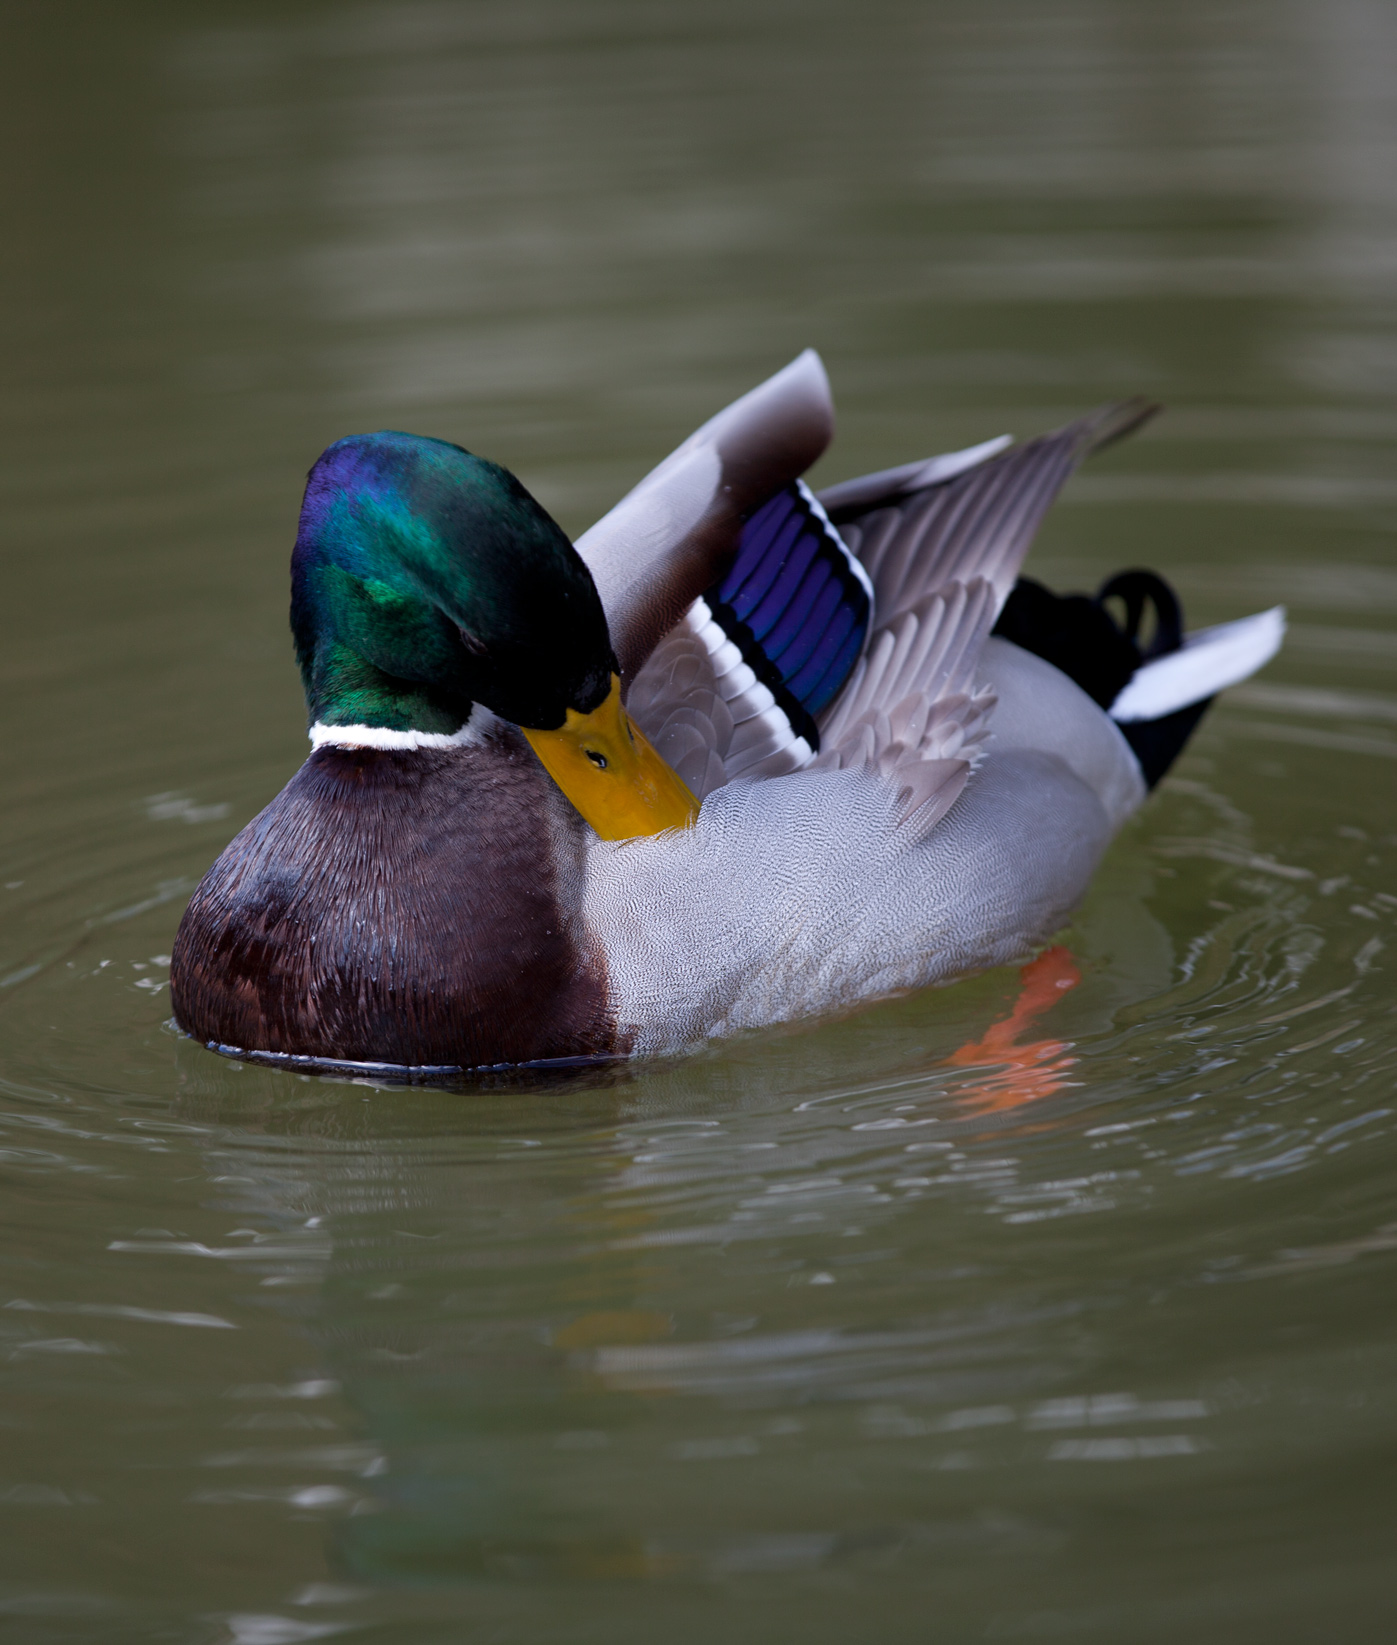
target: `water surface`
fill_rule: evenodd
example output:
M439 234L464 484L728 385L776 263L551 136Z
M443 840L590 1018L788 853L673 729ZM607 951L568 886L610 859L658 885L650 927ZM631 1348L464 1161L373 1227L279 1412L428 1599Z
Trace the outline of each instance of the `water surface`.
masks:
M1381 0L1058 0L642 3L86 4L10 7L0 25L6 213L0 264L7 703L0 847L0 1636L14 1640L269 1645L346 1633L370 1641L651 1642L1037 1639L1238 1642L1387 1639L1393 1610L1397 1229L1397 545L1397 14ZM1294 627L1282 658L1213 711L1163 791L1119 839L1047 980L1081 977L998 1054L967 1055L1021 1000L1014 971L602 1078L403 1093L222 1063L169 1029L168 954L184 900L209 862L303 758L302 712L285 623L286 565L304 470L332 438L385 425L449 437L508 464L577 532L697 423L811 343L829 362L843 421L828 480L1001 433L1032 434L1109 397L1148 392L1169 414L1072 483L1033 557L1039 576L1078 588L1140 561L1168 573L1201 623L1285 601Z

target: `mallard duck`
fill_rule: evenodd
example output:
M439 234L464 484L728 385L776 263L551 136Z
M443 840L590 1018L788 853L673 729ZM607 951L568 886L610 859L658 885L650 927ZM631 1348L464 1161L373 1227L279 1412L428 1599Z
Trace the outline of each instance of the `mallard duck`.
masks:
M292 561L292 628L309 710L311 754L279 795L225 849L193 895L175 941L171 985L177 1024L213 1050L272 1063L434 1077L449 1070L676 1051L717 1036L838 1009L1027 957L1066 921L1113 835L1174 758L1213 694L1259 667L1281 642L1280 610L1185 637L1168 587L1147 572L1125 573L1093 597L1059 597L1017 575L1040 519L1083 457L1135 428L1155 408L1126 401L1015 448L1005 438L811 492L800 477L831 439L833 411L822 363L810 352L704 425L574 545L510 472L445 441L389 431L339 440L311 469Z

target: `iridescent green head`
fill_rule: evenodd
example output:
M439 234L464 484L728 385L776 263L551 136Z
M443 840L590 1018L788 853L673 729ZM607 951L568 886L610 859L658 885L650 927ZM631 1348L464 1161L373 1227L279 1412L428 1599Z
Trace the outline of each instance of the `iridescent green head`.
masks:
M559 527L508 471L446 442L392 430L342 439L322 454L309 475L292 564L292 627L312 723L450 734L462 728L476 702L520 726L551 730L563 725L569 709L588 714L607 696L616 667L602 607L590 573Z

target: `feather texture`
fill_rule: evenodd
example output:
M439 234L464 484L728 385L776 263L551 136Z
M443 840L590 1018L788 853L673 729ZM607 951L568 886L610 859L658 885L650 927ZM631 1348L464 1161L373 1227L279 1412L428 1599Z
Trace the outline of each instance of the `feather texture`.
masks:
M1011 435L1002 435L968 448L876 472L840 483L822 490L819 500L827 510L836 509L849 512L941 484L997 454L1012 443Z
M790 365L705 423L577 541L576 548L592 574L605 610L626 696L651 651L689 607L732 564L746 516L807 468L826 447L833 431L833 409L823 365L813 350L806 350Z
M1152 721L1205 699L1255 673L1278 652L1285 634L1285 609L1278 606L1262 613L1187 634L1180 649L1144 663L1110 706L1110 716L1121 724Z
M1000 456L995 441L977 449L985 458L915 491L916 466L854 481L822 494L846 541L857 552L875 587L875 624L867 652L821 727L823 768L872 768L899 784L903 817L922 830L934 827L960 794L983 750L995 699L992 688L976 684L976 672L986 639L1013 584L1041 519L1067 477L1087 453L1136 426L1153 408L1133 402L1097 412Z
M954 582L984 577L995 589L996 613L1009 593L1041 520L1067 478L1086 456L1131 432L1157 409L1144 400L1132 400L1098 410L1062 428L979 463L938 484L908 492L902 470L886 471L897 482L887 494L871 498L862 482L849 482L819 494L842 537L862 562L874 585L875 623L885 626L927 593Z
M1068 476L1086 455L1139 425L1155 408L1133 401L1104 409L1005 453L1000 440L845 483L820 494L824 515L815 518L801 503L804 486L783 488L749 518L733 568L663 639L637 677L628 702L640 725L701 799L728 780L786 775L816 762L824 769L867 769L897 780L904 816L929 829L955 801L982 751L994 694L974 681L978 657L1045 512ZM840 623L858 608L858 590L870 586L872 632L843 689L809 726L791 686L800 682L800 667L828 636L830 655L856 656ZM863 575L836 577L825 524L841 550L852 551ZM845 605L819 602L839 584Z
M981 748L995 699L991 687L975 685L975 670L994 616L996 591L985 578L955 583L927 595L879 629L825 728L824 750L815 763L828 769L870 769L895 780L902 793L902 813L924 830L935 825L962 791Z
M784 775L807 766L821 744L815 716L839 694L864 647L872 611L872 584L808 489L799 480L777 490L745 522L734 564L660 642L632 686L627 705L647 735L700 799L728 780Z
M795 730L788 715L716 621L702 598L656 648L635 681L627 706L662 757L671 763L699 799L736 777L770 777L797 771L809 764L814 752L810 742Z
M1127 807L1144 796L1138 769L1116 726L1066 676L1006 642L987 642L980 666L1012 735L995 741L959 800L933 829L907 826L906 798L870 770L809 769L770 781L727 783L706 800L695 827L625 842L597 842L589 848L583 915L606 956L608 985L619 1031L637 1052L663 1051L789 1018L848 1007L870 998L1022 958L1065 922L1122 817L1100 797L1114 786Z

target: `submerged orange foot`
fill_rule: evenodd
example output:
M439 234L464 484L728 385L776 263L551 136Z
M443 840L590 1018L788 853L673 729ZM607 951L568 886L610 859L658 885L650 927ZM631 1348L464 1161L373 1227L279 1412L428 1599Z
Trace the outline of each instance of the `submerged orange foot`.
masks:
M1066 947L1052 947L1020 971L1021 991L1009 1015L990 1026L980 1040L963 1045L947 1060L951 1066L992 1068L996 1071L964 1087L960 1105L981 1113L1010 1110L1052 1094L1066 1084L1066 1074L1078 1060L1070 1055L1071 1042L1046 1038L1016 1045L1017 1039L1068 990L1079 984L1082 975Z

